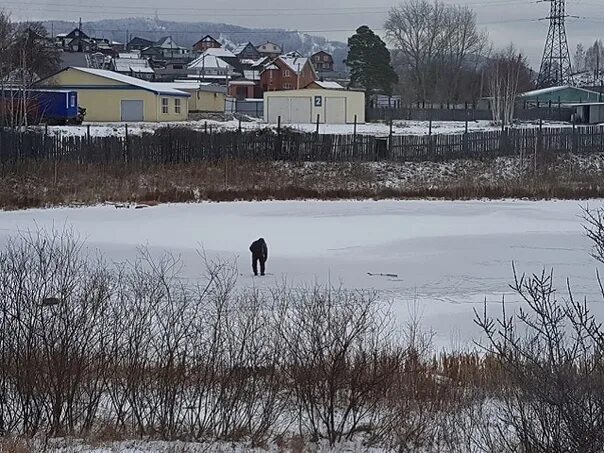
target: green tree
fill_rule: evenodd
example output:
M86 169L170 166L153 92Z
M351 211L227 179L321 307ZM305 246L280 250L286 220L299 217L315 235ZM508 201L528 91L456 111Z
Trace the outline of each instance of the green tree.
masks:
M349 54L345 62L351 71L351 85L363 87L369 94L380 91L387 95L392 95L393 86L398 82L398 77L391 64L391 56L384 41L378 36L367 26L361 26L352 37L348 39Z

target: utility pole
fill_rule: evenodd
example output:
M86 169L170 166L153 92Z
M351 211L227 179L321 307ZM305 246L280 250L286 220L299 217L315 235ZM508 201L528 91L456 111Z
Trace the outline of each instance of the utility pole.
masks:
M543 0L551 2L550 16L544 19L549 19L550 25L545 44L544 52L537 84L538 88L544 88L553 86L568 85L573 85L573 78L571 62L565 26L565 20L568 16L565 11L565 0Z

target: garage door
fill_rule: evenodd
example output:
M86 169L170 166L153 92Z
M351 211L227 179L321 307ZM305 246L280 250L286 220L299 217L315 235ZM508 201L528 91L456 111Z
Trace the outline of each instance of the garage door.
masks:
M284 124L288 122L289 114L289 98L279 97L274 97L267 100L268 104L267 111L268 115L267 122L275 124L278 122L278 117L281 116L281 120Z
M122 100L121 103L121 121L128 122L139 122L144 120L144 100Z
M336 97L327 97L325 102L326 104L326 123L333 124L346 124L346 98L342 97L334 98Z
M311 114L311 98L291 98L291 104L290 106L291 110L290 123L302 123L300 124L312 123Z
M312 123L311 114L311 98L298 98L274 97L268 99L268 105L267 110L268 116L267 121L270 123L277 123L280 115L282 124L301 123Z

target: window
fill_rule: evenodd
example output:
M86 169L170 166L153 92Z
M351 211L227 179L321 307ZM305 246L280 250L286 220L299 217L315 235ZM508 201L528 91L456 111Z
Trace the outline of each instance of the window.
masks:
M169 112L169 99L167 98L162 98L162 114L168 114Z
M76 97L75 95L71 95L70 98L70 106L71 108L75 108L76 106Z
M290 70L285 70L284 73L284 77L290 77L291 75L291 74Z
M181 112L181 99L175 99L175 112L176 114L180 114Z
M329 57L328 55L324 55L323 60L323 61L327 62L329 61Z
M284 85L284 89L288 90L292 89L292 85L289 83L285 83Z

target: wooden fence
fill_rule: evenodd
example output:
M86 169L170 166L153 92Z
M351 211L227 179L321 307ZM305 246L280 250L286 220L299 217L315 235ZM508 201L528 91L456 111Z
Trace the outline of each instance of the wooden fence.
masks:
M528 156L538 153L591 153L604 152L604 126L582 126L580 127L529 129L514 128L499 131L473 132L462 134L378 137L365 135L324 135L283 131L279 133L269 130L250 132L229 131L208 133L178 128L159 129L155 134L121 137L84 137L54 136L31 132L0 131L0 165L4 174L18 168L24 163L43 161L58 161L84 164L118 165L127 168L142 168L158 164L235 159L255 161L336 161L343 162L366 161L433 161L504 156Z
M367 120L372 121L404 120L411 121L452 121L456 122L484 120L488 121L493 119L492 111L487 109L467 108L415 108L403 107L401 108L368 108L366 114ZM548 105L520 107L516 108L514 117L518 120L523 121L532 121L536 120L551 121L570 121L574 110L569 108L562 107L562 104L550 104Z

